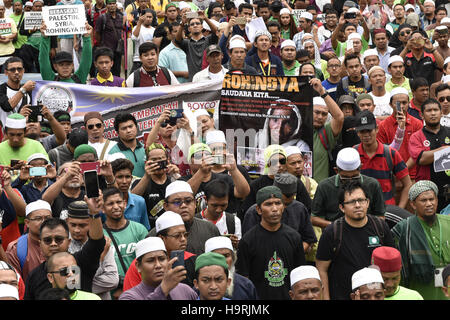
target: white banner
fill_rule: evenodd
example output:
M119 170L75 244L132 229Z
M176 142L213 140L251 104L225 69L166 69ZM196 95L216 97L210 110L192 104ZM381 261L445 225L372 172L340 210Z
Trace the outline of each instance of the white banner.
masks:
M47 28L45 32L45 36L64 35L82 34L86 33L85 25L86 19L85 8L83 4L78 5L66 5L46 6L42 8L42 17L45 23Z
M24 29L27 30L40 29L42 22L42 12L36 11L32 11L28 12L24 12Z
M12 34L12 30L11 21L6 19L0 19L0 35L4 36L6 35L10 35Z

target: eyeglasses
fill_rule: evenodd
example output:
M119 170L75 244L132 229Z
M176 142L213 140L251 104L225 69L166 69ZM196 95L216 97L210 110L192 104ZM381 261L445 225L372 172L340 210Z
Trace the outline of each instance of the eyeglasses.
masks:
M349 205L353 206L357 204L356 203L362 204L366 204L368 200L367 198L358 198L360 199L355 199L350 201L344 202L342 203L345 205Z
M51 271L47 273L49 273L56 274L54 273L59 273L59 275L63 277L67 277L69 274L73 272L72 266L68 266L70 267L64 267L56 271Z
M201 23L199 22L194 22L189 24L190 26L201 25Z
M450 96L445 96L447 97L441 97L437 100L441 103L443 103L446 99L448 103L449 101L450 103Z
M88 125L87 128L90 130L94 129L94 126L99 129L102 127L102 123L96 123L95 125L93 124Z
M402 37L403 36L411 34L411 30L406 30L408 31L403 31L399 33Z
M28 218L28 220L33 221L41 222L45 220L47 220L53 217L51 216L40 216L38 217L32 218Z
M342 66L340 65L328 65L329 68L337 69L338 68Z
M182 236L183 237L187 239L188 235L189 237L189 232L179 232L181 233L177 233L172 235L167 234L168 237L172 237L178 240L180 240Z
M183 203L187 205L189 205L194 201L196 200L193 198L184 198L186 199L182 199L169 202L168 203L173 205L177 207L180 207Z
M15 68L10 68L6 70L9 72L13 72L11 73L19 72L19 73L23 71L25 69L22 67L17 67Z
M54 242L53 241L58 245L62 244L67 237L60 236L50 237L52 236L48 237L42 238L42 240L46 245L50 245Z

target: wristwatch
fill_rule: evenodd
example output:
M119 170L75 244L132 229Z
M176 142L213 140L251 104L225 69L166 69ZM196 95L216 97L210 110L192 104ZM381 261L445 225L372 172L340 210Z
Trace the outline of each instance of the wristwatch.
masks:
M330 94L327 93L329 92L325 92L322 96L321 94L321 98L323 98L323 99Z
M18 90L24 95L28 94L27 93L27 91L22 87Z
M89 215L91 219L96 219L101 217L101 215L102 214L98 213L94 215Z

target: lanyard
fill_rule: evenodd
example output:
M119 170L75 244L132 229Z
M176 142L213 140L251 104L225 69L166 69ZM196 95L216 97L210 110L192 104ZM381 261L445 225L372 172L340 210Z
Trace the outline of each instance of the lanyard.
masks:
M271 64L269 60L268 67L268 72L266 75L264 68L264 66L263 68L261 61L259 64L262 71L264 75L265 76L270 75Z

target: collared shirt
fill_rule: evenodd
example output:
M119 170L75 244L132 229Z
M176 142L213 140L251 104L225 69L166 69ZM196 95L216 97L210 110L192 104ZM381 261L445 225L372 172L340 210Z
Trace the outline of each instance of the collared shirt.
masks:
M165 47L160 53L158 59L158 65L166 68L172 71L188 71L188 66L186 60L186 53L182 50L174 45L171 41L170 44ZM183 77L177 77L178 81L182 83L188 82L188 79Z
M408 91L409 99L411 100L413 97L412 91L410 87L409 80L408 78L404 77L403 76L403 81L401 85L394 84L392 81L392 77L389 81L386 82L385 87L386 91L389 93L394 89L400 87L404 88Z
M105 79L101 77L99 72L95 78L91 80L90 84L93 85L101 86L116 87L125 87L125 80L122 78L115 76L114 76L111 72L109 77Z
M290 68L286 68L285 64L283 62L283 68L285 77L286 76L298 76L299 74L299 69L301 65L297 60L295 60L294 65Z
M387 74L388 70L388 63L390 56L391 52L395 49L393 48L388 46L386 51L383 55L377 48L377 53L380 60L379 66L380 66L384 69Z
M137 177L142 177L145 173L145 164L146 158L145 149L143 145L136 139L136 146L134 150L132 150L123 143L120 138L118 142L109 152L109 154L113 154L119 152L124 154L126 158L132 162L134 166L133 175Z
M131 220L140 223L145 226L150 231L150 226L148 217L147 213L147 209L144 198L138 195L128 192L128 198L127 205L124 212L124 215L127 220Z
M407 112L408 113L417 119L422 121L422 114L420 108L417 107L414 103L413 99L411 99L410 102Z
M424 77L428 82L430 84L434 83L434 73L437 68L435 57L432 53L423 52L421 57L418 61L413 55L410 51L406 56L404 60L405 66L405 76L411 79L418 77Z

